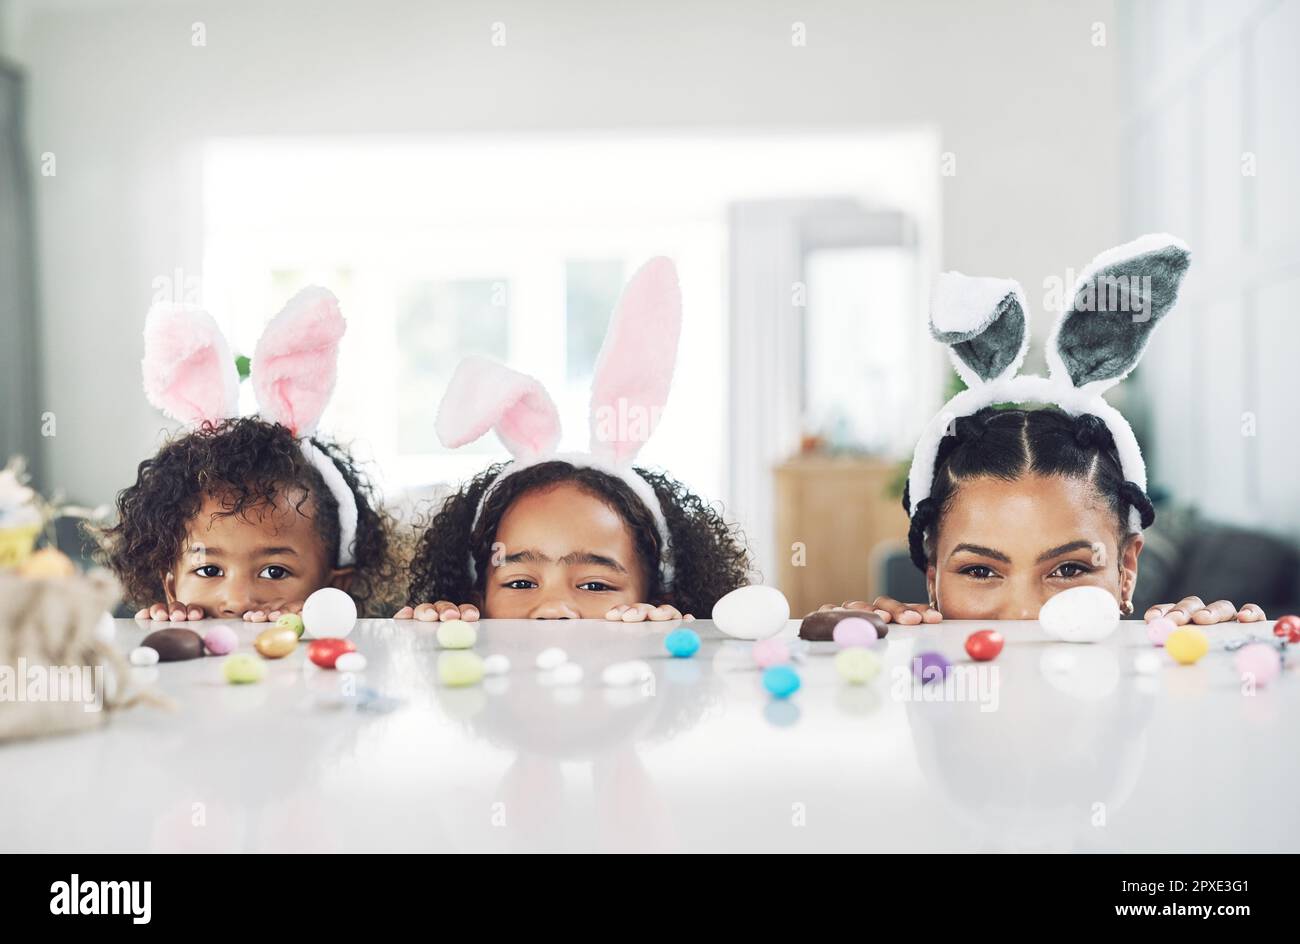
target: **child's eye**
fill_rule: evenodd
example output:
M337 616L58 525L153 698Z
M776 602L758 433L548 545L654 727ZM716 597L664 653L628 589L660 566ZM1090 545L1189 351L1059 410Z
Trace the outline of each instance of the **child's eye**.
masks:
M984 565L971 565L958 571L962 574L969 576L977 580L986 580L991 579L996 576L995 572L990 568Z
M281 580L287 578L290 574L287 568L279 565L269 565L261 570L258 576L262 578L274 580Z
M1072 561L1068 561L1063 563L1053 572L1052 576L1058 576L1065 579L1071 579L1092 572L1092 568L1079 562Z
M220 568L216 565L203 565L194 570L195 575L205 578L213 578L221 576Z
M503 587L508 589L519 590L533 589L537 586L533 581L521 578L504 583Z
M587 590L593 592L609 592L617 589L601 581L589 581L579 585L578 589Z

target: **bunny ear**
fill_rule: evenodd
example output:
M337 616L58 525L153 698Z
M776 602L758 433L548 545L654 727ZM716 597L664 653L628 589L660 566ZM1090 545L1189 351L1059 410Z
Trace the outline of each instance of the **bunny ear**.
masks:
M1121 381L1139 362L1156 324L1172 309L1191 258L1187 246L1168 234L1151 234L1099 254L1077 280L1068 306L1056 324L1046 352L1052 377L1068 376L1075 388L1099 382L1101 390Z
M672 260L658 256L642 266L629 281L616 308L595 365L590 414L591 452L619 464L631 462L655 429L670 390L681 327L681 299L677 273Z
M336 297L326 289L313 286L300 290L268 324L256 346L251 367L251 376L261 415L288 428L297 436L306 436L314 431L332 393L337 374L338 344L346 328Z
M201 309L161 304L148 312L144 333L145 346L142 364L144 391L149 402L177 421L195 426L208 422L215 423L238 414L238 373L227 343L211 315Z
M439 407L435 422L435 430L444 447L455 448L476 440L493 428L506 448L517 459L534 459L554 452L560 439L560 420L554 402L536 379L513 370L489 358L474 355L464 359L458 366Z
M965 276L957 271L940 274L935 287L931 308L931 333L936 340L948 346L954 368L969 387L1016 375L1028 349L1029 335L1026 324L1026 305L1022 288L1013 280Z

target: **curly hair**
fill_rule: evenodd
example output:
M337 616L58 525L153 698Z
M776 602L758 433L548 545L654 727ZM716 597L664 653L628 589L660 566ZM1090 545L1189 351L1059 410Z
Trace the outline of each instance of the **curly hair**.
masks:
M1104 421L1091 413L1073 416L1052 407L1030 410L987 407L970 416L957 418L951 435L943 437L936 457L934 479L930 496L920 502L911 514L908 489L904 489L903 506L911 515L909 542L911 560L922 572L926 571L935 553L934 543L939 523L949 509L962 481L988 475L1009 482L1028 474L1064 476L1090 482L1116 516L1121 543L1129 531L1129 509L1137 508L1143 529L1154 523L1155 511L1149 496L1135 483L1125 479L1114 439Z
M288 490L299 491L294 507L301 514L311 514L331 562L337 562L339 553L338 502L301 449L301 443L286 426L247 416L206 425L166 442L157 454L139 464L136 482L116 496L117 523L93 533L99 544L98 558L118 576L129 604L145 606L163 599L162 576L173 568L183 546L189 521L198 513L206 496L215 492L225 497L223 516L242 515ZM346 450L337 444L315 438L311 440L329 457L356 498L358 517L352 580L349 589L363 615L386 611L400 572L395 523L376 498L373 487Z
M620 516L630 532L638 558L650 579L646 602L671 605L700 618L710 618L715 601L727 593L752 581L752 563L739 529L725 521L719 511L667 475L638 467L634 471L652 487L662 507L669 539L667 554L675 575L670 586L661 586L659 563L665 554L654 516L628 484L608 472L555 459L530 466L497 481L504 464L495 464L477 475L447 499L431 517L410 563L409 604L443 600L484 605L485 581L499 524L509 507L526 492L571 483L606 504ZM481 502L482 514L475 520Z

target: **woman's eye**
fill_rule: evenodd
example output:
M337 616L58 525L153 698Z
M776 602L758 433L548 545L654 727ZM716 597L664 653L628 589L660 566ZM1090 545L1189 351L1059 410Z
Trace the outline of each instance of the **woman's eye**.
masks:
M269 565L261 570L258 576L265 579L280 580L287 578L290 575L288 569L279 565Z
M1059 576L1066 579L1071 579L1092 572L1092 568L1079 562L1069 561L1060 565L1052 576Z
M195 569L194 573L198 576L205 578L213 578L221 576L220 568L216 565L204 565Z
M523 590L536 588L536 584L532 581L525 579L518 579L506 582L503 586L508 589L517 590Z
M593 592L608 592L614 590L615 588L601 581L589 581L579 585L579 589L586 590Z
M986 580L996 576L992 569L983 565L972 565L963 569L959 572L978 580Z

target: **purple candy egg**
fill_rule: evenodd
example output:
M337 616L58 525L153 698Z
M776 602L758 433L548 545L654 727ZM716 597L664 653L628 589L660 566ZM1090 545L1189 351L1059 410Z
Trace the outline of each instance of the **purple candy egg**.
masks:
M832 633L833 640L840 648L861 647L870 647L879 639L875 628L868 620L858 617L848 617L838 622L834 627Z
M928 651L917 654L912 661L913 672L916 678L924 684L934 681L940 681L945 678L951 667L950 661L940 653L933 651Z
M224 625L217 625L208 630L203 637L203 644L208 653L215 655L226 655L238 648L238 637L236 633L231 627Z

